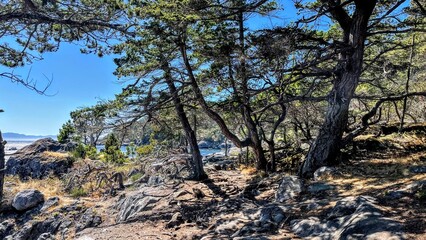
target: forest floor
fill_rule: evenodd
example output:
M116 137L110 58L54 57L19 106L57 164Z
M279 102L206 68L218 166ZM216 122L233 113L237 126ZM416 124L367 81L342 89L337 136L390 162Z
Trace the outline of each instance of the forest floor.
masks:
M212 164L207 164L205 168L210 179L200 182L178 179L165 180L152 184L145 180L142 184L134 182L126 185L125 190L118 190L113 198L105 192L94 192L85 197L72 197L61 190L64 181L56 178L21 182L9 176L6 180L6 193L11 197L20 190L31 188L40 190L47 198L59 195L60 204L49 210L47 217L57 214L60 208L77 203L91 209L102 219L102 223L95 227L90 227L76 233L71 230L65 239L95 240L128 239L300 239L291 229L290 222L296 219L307 219L311 217L325 218L338 201L350 196L370 196L375 198L385 217L401 223L407 239L426 239L426 192L422 190L413 195L392 197L395 192L406 187L415 182L426 181L426 173L413 172L413 167L425 168L426 164L426 135L395 134L378 138L371 136L360 136L356 142L356 151L348 151L344 163L336 167L340 173L321 180L321 183L333 187L322 191L313 192L305 190L294 199L281 203L275 201L275 195L282 179L287 173L279 172L270 174L260 173L249 167L219 168ZM273 224L266 228L259 225L259 219L267 208L275 206L285 209L284 218L277 226ZM73 172L78 173L77 169L83 169L90 160L75 163ZM126 175L137 166L126 166L113 171L122 170ZM304 185L309 186L316 183L307 181ZM74 219L84 219L84 216L76 215ZM155 176L155 170L148 175ZM96 182L91 182L93 188Z
M401 137L382 139L379 148L367 141L368 149L363 149L351 154L347 162L338 167L342 174L329 178L324 182L335 187L328 191L322 191L316 194L304 192L296 199L284 204L288 209L284 223L268 231L241 234L245 226L251 226L259 216L259 209L274 202L276 190L284 173L277 173L261 177L249 169L217 170L207 167L209 180L202 182L185 181L180 183L162 185L155 187L141 187L124 193L97 205L104 221L100 226L83 230L75 236L79 239L266 239L300 239L290 230L289 223L292 219L303 219L314 216L323 217L336 202L348 196L371 196L377 199L386 216L403 224L407 239L426 239L426 205L424 192L419 193L414 197L388 198L388 194L417 181L426 180L426 173L414 173L409 170L414 166L424 166L426 162L426 142L424 137L411 138ZM116 223L117 209L113 207L120 199L135 194L155 197L153 205L132 221L124 223ZM201 190L205 196L198 198L194 196L195 189ZM320 203L318 207L310 208L313 203ZM389 147L390 142L397 143Z

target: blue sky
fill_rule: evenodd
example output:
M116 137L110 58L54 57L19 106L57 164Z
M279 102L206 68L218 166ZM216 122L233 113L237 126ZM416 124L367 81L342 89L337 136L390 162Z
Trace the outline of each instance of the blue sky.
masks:
M79 46L71 44L62 44L57 52L43 54L42 60L18 69L13 69L14 73L37 80L42 88L46 76L54 80L46 93L54 95L48 96L41 95L9 80L0 78L0 109L4 109L5 113L0 113L0 131L5 132L13 132L31 135L56 135L61 127L69 118L69 113L79 107L90 106L102 99L111 99L124 87L118 83L116 77L112 74L115 68L111 56L98 57L94 55L81 54ZM295 15L295 10L286 5L288 11L280 11L280 15L274 18L266 17L255 17L250 23L252 28L277 26L283 22L288 23ZM0 72L11 71L0 66Z
M46 82L46 76L54 81L47 91L50 96L40 95L35 92L30 90L19 84L13 83L7 79L0 79L0 107L6 111L0 114L0 127L3 132L14 132L35 135L54 135L58 133L58 130L69 117L69 113L79 107L86 106L91 106L101 99L109 99L113 98L115 93L119 93L121 89L121 85L117 83L117 78L111 73L116 69L111 56L100 58L94 55L84 55L80 53L79 46L68 44L63 44L58 52L43 54L44 59L19 69L14 69L14 73L21 75L25 78L30 74L30 79L37 80L40 87L43 87ZM0 72L11 71L4 68L0 68Z

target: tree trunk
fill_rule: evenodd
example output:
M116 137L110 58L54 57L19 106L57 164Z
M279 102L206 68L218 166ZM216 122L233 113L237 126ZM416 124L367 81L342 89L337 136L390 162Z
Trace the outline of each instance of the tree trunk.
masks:
M271 165L269 170L272 172L275 172L276 170L276 162L275 147L275 143L272 139L272 141L268 142L268 146L270 154L270 159L271 157L270 161Z
M1 130L0 132L0 203L2 202L3 198L3 187L4 183L5 167L5 143L3 140Z
M170 73L170 69L168 65L166 65L162 67L165 72L165 79L169 89L169 91L172 96L174 104L175 109L183 128L189 145L192 158L191 167L194 174L189 178L196 180L203 180L207 178L207 176L203 168L202 157L199 149L195 131L193 131L188 118L184 110L184 108L179 96L177 90Z
M405 85L405 94L408 94L409 92L409 87L411 76L411 68L414 54L415 36L413 33L412 39L412 43L410 48L409 63L407 70L407 79ZM404 124L405 117L407 108L407 103L408 97L405 97L403 101L403 103L402 114L400 123L399 132L402 132Z
M336 159L340 152L342 136L347 125L349 105L359 81L362 70L364 49L367 30L368 21L372 13L377 1L373 1L365 2L359 0L355 2L356 8L352 18L350 18L342 7L330 6L332 16L338 21L344 31L344 37L343 42L352 49L347 52L342 52L339 56L339 63L337 67L336 77L328 101L328 109L325 117L325 121L321 128L317 137L311 146L304 162L299 170L299 175L304 178L311 178L315 170L323 166L332 165L336 163Z

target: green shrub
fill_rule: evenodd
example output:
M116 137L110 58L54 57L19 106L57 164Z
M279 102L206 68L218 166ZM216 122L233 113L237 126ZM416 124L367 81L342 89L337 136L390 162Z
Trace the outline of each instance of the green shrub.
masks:
M132 142L127 146L126 147L126 153L127 157L131 158L135 158L134 157L136 154L136 145Z
M154 146L151 144L147 145L145 145L141 146L136 149L137 154L140 156L148 155L152 153L154 149Z
M105 160L108 162L119 164L123 164L126 160L126 158L123 152L119 149L117 149L113 146L111 146L104 152Z
M130 177L130 179L133 183L134 182L138 180L142 177L143 177L143 173L137 173L133 175Z
M93 160L97 159L98 155L96 147L88 145L86 145L85 148L86 153L86 157L88 157L88 158Z
M78 158L76 159L82 158L83 160L86 156L86 149L84 145L85 144L79 143L76 147L72 152L73 157Z
M77 158L85 159L86 157L90 159L95 160L97 157L97 149L94 147L89 145L85 145L81 143L79 143L73 151L72 154L73 157L79 159Z
M72 189L71 189L70 193L71 197L75 198L84 197L82 196L87 196L87 194L88 194L86 190L81 187L76 187Z

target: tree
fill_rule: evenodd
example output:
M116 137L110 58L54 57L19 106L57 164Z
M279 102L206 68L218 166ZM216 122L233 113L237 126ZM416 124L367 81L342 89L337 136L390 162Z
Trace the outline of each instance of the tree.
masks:
M69 119L67 122L63 124L61 128L57 137L58 141L61 143L67 143L71 142L72 138L72 136L75 132L75 127L74 129L73 125Z
M107 161L115 163L120 163L120 164L124 162L124 155L121 150L121 145L119 141L116 137L114 133L110 133L107 137L105 143L105 152Z
M53 52L58 50L61 42L78 42L85 46L85 52L96 52L100 56L105 53L102 43L107 43L109 39L115 39L118 37L117 33L128 33L127 28L130 24L124 12L120 8L125 4L121 1L41 1L23 0L21 1L0 1L0 26L2 43L0 43L0 64L6 67L11 68L28 64L36 60L42 60L41 54L45 52ZM50 81L43 87L37 86L36 83L17 75L12 72L2 72L0 77L7 78L14 82L20 83L29 88L39 93L44 93L50 85Z
M104 104L100 103L92 107L87 107L75 110L70 113L73 125L74 126L76 135L80 137L84 143L92 146L96 146L98 141L100 137L109 127L106 122L106 117L109 107L107 103Z
M144 5L142 9L136 4L134 11L137 11L142 19L146 19L144 25L138 32L139 40L131 39L115 47L116 52L125 52L126 56L115 60L118 66L116 74L120 76L140 76L136 82L125 89L124 94L130 101L129 106L135 104L144 107L137 109L141 114L134 119L138 119L142 116L146 116L149 122L153 117L153 113L172 101L175 112L179 119L189 145L192 156L191 166L193 172L191 178L197 180L204 180L207 176L203 170L202 157L198 145L196 135L188 119L180 93L185 87L176 85L177 80L172 64L174 55L173 48L174 36L170 35L168 36L164 35L166 32L162 25L151 15L153 11L156 11L157 7ZM134 96L138 96L138 100L131 99ZM162 33L160 38L157 38L160 33ZM164 91L167 90L168 94Z
M395 16L391 15L406 1L391 1L384 3L378 5L378 1L353 1L342 3L340 1L328 0L322 0L312 5L319 12L318 16L312 17L311 20L317 17L326 15L336 22L340 29L341 35L340 43L345 50L339 52L337 63L333 72L334 77L332 90L330 92L328 98L328 107L324 122L314 142L311 146L304 162L300 169L299 174L304 177L311 177L316 169L322 166L335 164L341 148L343 144L342 138L344 133L347 129L349 106L359 82L363 69L366 42L369 37L380 34L386 34L404 32L410 27L409 23L402 21L389 21ZM392 25L398 30L389 30ZM375 18L371 18L374 14Z

